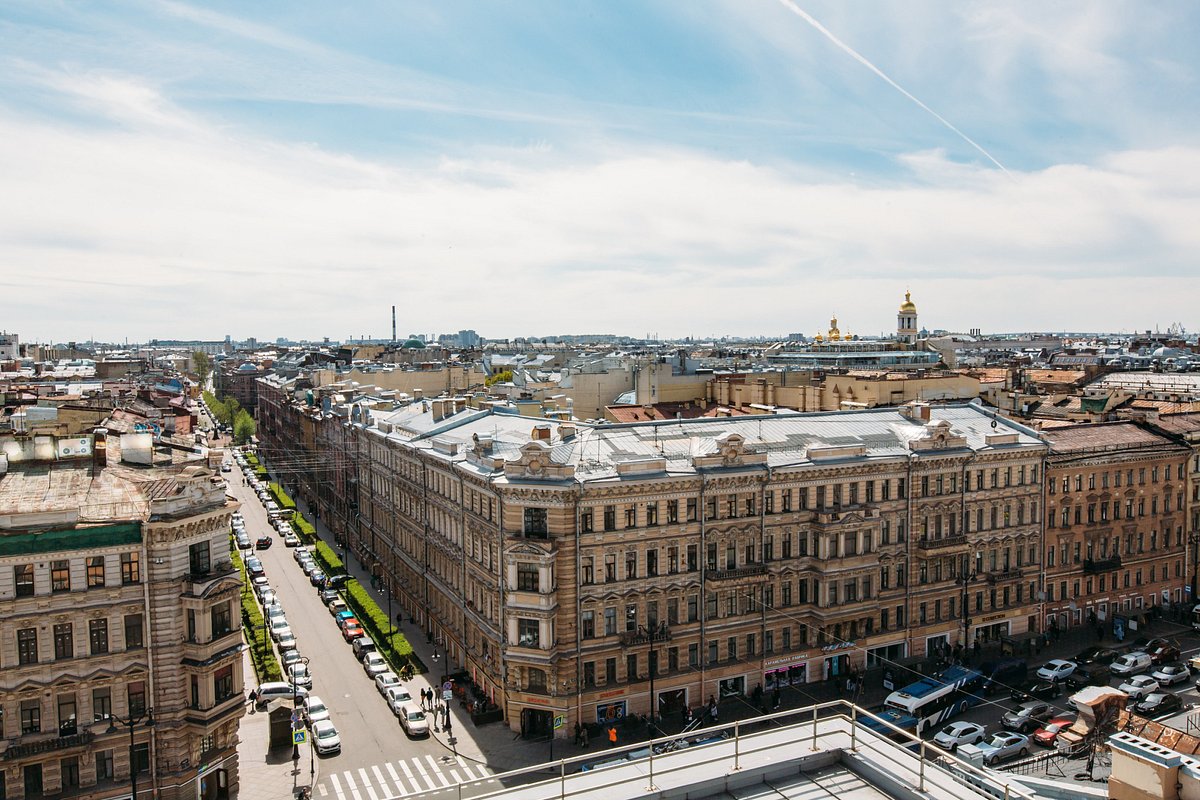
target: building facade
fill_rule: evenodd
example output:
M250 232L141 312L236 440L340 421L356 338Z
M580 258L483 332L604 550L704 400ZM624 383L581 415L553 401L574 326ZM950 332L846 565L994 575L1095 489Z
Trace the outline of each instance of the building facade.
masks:
M913 405L904 409L604 426L538 424L531 419L469 412L434 421L424 435L397 434L384 418L356 424L360 524L349 545L374 570L454 666L464 667L504 711L510 727L531 734L548 733L555 715L587 723L702 704L713 698L838 677L900 657L945 653L979 639L1017 636L1038 628L1043 442L1031 432L972 406Z
M235 504L226 498L223 479L204 462L173 462L154 452L148 433L109 438L99 433L72 437L0 436L0 667L0 704L4 749L0 756L1 797L10 798L70 797L99 798L128 797L134 770L139 790L169 800L231 797L237 786L237 729L244 710L239 601L240 579L230 560L228 526Z
M1187 494L1190 448L1129 422L1080 425L1050 429L1051 452L1047 459L1045 581L1047 626L1063 628L1083 624L1102 626L1110 633L1128 628L1128 623L1154 607L1190 600L1189 579L1185 558L1188 542Z

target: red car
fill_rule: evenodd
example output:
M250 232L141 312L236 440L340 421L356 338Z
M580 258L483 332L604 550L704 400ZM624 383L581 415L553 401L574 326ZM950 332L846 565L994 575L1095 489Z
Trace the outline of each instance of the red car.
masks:
M256 544L256 549L269 549L273 542L272 537L264 536L257 539Z
M1052 719L1043 727L1037 730L1031 737L1036 744L1047 747L1054 747L1059 733L1072 725L1075 720L1073 717L1057 717Z
M351 642L355 639L365 634L362 628L356 624L343 627L342 634L346 642Z

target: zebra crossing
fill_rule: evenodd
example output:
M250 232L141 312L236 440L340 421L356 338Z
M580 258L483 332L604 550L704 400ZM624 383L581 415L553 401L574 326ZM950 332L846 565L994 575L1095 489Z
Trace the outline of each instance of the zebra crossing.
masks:
M460 757L436 757L428 755L330 774L317 787L317 796L339 800L389 800L413 794L464 784L491 782L491 772L483 765L472 763Z

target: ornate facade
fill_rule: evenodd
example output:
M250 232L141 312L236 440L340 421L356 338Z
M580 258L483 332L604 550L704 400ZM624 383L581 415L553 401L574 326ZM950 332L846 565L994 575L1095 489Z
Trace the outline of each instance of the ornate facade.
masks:
M4 749L0 756L3 798L39 798L43 796L102 798L129 796L131 767L138 771L138 792L173 800L228 797L237 789L237 729L244 710L239 601L240 578L230 562L228 526L235 505L226 499L223 479L201 461L171 464L121 463L117 445L98 434L53 447L15 437L0 439L0 562L0 705ZM131 754L129 729L121 722L137 718Z

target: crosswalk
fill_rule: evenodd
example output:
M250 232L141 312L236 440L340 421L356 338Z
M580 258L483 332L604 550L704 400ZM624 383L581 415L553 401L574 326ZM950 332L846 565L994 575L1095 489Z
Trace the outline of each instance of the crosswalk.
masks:
M461 757L424 755L419 757L333 773L317 786L317 796L342 800L390 800L413 794L464 784L491 782L491 773L485 766L468 761Z

